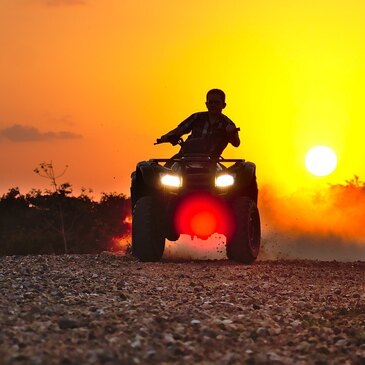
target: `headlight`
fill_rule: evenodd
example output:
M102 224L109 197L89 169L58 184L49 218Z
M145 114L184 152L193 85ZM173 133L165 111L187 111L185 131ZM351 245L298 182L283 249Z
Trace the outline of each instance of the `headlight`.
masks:
M181 177L177 175L167 174L161 174L160 179L162 185L170 187L175 187L177 188L182 186L182 179Z
M234 183L234 176L227 174L223 174L218 176L215 178L215 186L218 187L225 187L232 186Z

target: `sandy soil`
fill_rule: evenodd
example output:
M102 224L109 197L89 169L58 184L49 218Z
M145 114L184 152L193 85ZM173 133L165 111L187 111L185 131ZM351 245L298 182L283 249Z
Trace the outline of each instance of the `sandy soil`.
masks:
M305 261L259 261L249 267L223 260L178 262L166 259L158 263L142 263L129 256L104 254L96 256L86 255L0 257L0 364L253 364L365 364L365 262L348 263Z

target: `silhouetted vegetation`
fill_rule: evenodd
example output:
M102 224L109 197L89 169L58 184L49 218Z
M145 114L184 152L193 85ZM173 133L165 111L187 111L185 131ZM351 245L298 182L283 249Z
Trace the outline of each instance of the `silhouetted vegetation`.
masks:
M130 205L129 198L122 194L112 193L108 194L104 193L99 202L94 201L84 189L79 196L74 196L71 185L66 182L51 191L32 190L25 195L21 194L18 188L12 188L0 198L0 255L48 254L77 253L98 253L102 251L112 249L113 238L121 237L128 234L130 229L126 219L130 214Z
M330 190L331 194L335 196L336 205L337 205L339 209L343 209L346 207L352 207L353 211L357 209L362 216L364 215L364 211L362 207L364 202L365 196L365 182L361 181L358 176L354 175L353 179L346 180L344 184L336 184L330 186Z
M361 181L359 177L360 176L355 175L354 176L352 179L348 180L345 181L345 184L337 184L331 185L331 188L338 189L345 189L349 190L350 189L358 191L365 191L365 182Z

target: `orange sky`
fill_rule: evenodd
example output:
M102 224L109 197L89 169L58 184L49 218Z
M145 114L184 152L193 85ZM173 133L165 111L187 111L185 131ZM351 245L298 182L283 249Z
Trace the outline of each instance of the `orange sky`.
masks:
M175 126L193 112L204 110L205 92L212 87L222 88L227 93L227 107L225 112L241 129L242 144L238 149L228 148L223 156L248 159L257 163L259 185L271 185L281 193L333 183L341 183L357 174L365 180L364 148L365 22L365 2L361 0L250 0L246 1L228 0L186 0L182 2L163 0L0 0L0 194L18 185L25 194L31 187L44 188L48 183L33 173L33 169L41 162L53 161L57 172L70 165L62 180L72 183L76 191L82 186L94 189L96 197L101 191L129 193L129 177L138 161L154 157L168 157L177 151L171 146L152 146L155 139ZM305 168L304 159L307 149L318 144L328 145L336 151L339 161L337 170L326 178L313 177Z

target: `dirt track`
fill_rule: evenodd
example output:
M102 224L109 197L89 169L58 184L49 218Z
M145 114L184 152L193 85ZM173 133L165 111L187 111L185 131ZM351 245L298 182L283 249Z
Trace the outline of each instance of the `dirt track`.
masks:
M365 364L365 263L352 263L297 261L260 261L251 266L236 265L225 260L215 261L140 263L131 258L106 254L97 256L58 256L0 257L0 324L0 364L159 364L163 363L192 364Z

